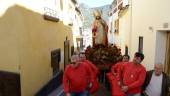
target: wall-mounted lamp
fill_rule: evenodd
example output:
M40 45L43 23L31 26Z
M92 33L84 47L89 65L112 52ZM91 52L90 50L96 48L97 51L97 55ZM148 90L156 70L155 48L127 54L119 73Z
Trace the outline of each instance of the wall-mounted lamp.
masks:
M148 27L149 30L153 30L153 27L151 26Z

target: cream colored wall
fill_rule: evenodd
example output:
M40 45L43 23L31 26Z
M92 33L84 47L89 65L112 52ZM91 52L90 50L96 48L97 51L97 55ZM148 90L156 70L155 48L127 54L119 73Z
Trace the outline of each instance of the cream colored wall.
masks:
M170 24L170 14L168 10L169 8L170 1L168 0L160 1L162 0L132 0L132 31L131 46L131 50L132 54L138 50L138 45L139 39L138 41L139 36L143 36L144 37L143 46L143 51L145 55L145 58L143 62L147 69L147 70L152 69L153 69L155 58L156 37L156 32L158 28L162 28L164 22L165 24L166 22ZM150 30L149 28L150 26Z
M119 33L121 45L122 54L125 54L125 45L127 45L129 50L130 48L130 41L129 43L131 30L130 28L131 28L130 24L131 26L131 11L129 7L122 15L123 16L119 16L119 23L120 21L119 25L120 23L119 28ZM129 52L127 53L130 53L130 49Z
M0 24L2 27L0 26L0 38L1 36L0 45L2 46L0 50L1 53L9 53L7 54L1 54L0 57L5 59L1 60L0 61L0 68L3 70L9 71L20 72L21 76L21 88L22 96L32 96L52 77L51 60L51 56L50 52L55 49L60 48L61 48L63 54L64 46L64 41L66 36L68 36L68 39L71 40L71 46L72 44L72 39L71 28L67 27L64 26L62 22L54 22L48 21L43 19L43 16L39 14L26 9L19 6L14 6L10 8L9 8L5 14L0 20ZM61 68L63 68L64 64L61 64ZM18 68L20 64L20 71ZM13 54L8 54L11 52Z

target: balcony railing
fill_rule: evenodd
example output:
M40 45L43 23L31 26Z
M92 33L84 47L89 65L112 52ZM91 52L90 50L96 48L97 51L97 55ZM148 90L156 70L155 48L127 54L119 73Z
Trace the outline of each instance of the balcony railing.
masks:
M57 22L59 21L59 16L57 12L57 11L54 10L47 7L44 7L44 19L47 20Z

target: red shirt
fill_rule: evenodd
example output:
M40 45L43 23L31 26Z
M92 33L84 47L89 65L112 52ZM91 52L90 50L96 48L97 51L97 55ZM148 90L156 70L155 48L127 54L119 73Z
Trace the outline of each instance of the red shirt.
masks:
M119 62L117 63L111 67L111 71L113 75L114 74L115 75L117 80L121 80L122 78L122 74L121 76L123 69L123 64L128 62ZM119 78L119 76L120 76L120 77Z
M91 70L93 75L97 76L98 72L99 74L99 69L91 62L88 60L84 60L84 62L88 67L89 65L89 67Z
M98 68L91 62L88 60L84 60L82 61L85 66L88 66L86 67L90 69L90 73L89 76L91 81L90 81L92 85L90 89L89 90L90 93L92 94L96 92L99 88L99 82L97 80L97 76L99 72Z
M138 65L136 65L132 62L129 62L123 65L123 75L122 73L123 77L123 84L126 86L128 86L128 93L137 94L135 93L140 93L141 91L141 86L143 85L145 78L146 74L146 70L144 66L142 64Z
M71 64L67 65L67 66L64 72L63 81L64 89L65 93L74 92L80 92L84 91L87 87L87 84L88 86L90 80L88 80L89 78L89 69L82 63L76 68L74 68Z

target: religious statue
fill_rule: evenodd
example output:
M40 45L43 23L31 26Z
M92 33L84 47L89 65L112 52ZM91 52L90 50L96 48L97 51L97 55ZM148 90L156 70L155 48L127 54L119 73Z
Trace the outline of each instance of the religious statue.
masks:
M107 35L108 31L108 27L106 23L101 17L101 12L99 10L95 10L94 13L95 20L93 21L92 28L92 34L93 46L96 45L101 44L105 46L109 45L108 44L108 40Z

